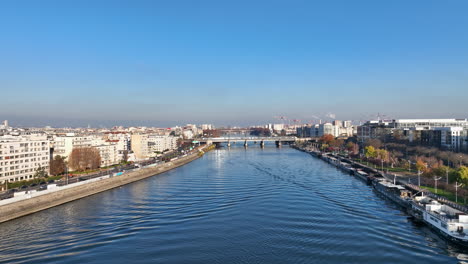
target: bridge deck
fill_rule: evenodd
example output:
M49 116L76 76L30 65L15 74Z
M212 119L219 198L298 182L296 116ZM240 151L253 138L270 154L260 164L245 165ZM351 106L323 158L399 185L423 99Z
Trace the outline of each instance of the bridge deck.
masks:
M257 141L262 142L260 141L269 142L274 142L278 141L285 142L294 142L298 140L310 140L311 138L310 139L306 138L288 137L221 137L217 138L208 138L196 139L201 142L206 142L210 141L214 143L231 142L235 142L239 141L246 142L244 141L250 142Z

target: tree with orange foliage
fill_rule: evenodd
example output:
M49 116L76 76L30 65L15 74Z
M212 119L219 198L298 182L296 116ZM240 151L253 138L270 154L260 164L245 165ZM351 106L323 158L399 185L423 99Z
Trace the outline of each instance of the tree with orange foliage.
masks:
M427 164L423 162L420 158L418 158L416 164L416 166L415 164L417 170L424 173L425 171L426 173L427 168Z
M321 137L320 136L319 142L330 145L331 142L335 140L334 136L329 134L326 134Z

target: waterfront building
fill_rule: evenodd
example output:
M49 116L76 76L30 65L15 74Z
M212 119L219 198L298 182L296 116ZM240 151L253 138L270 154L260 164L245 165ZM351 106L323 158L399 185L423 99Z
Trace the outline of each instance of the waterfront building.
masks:
M464 129L468 129L468 119L398 119L392 121L394 128L401 129L418 129L416 128L422 129L429 130L433 128L442 127L461 127Z
M192 139L194 136L194 134L192 130L183 130L182 133L183 138L186 139Z
M52 156L59 155L63 157L67 160L73 149L77 147L91 147L93 144L93 140L97 139L95 136L87 135L78 135L74 133L68 133L62 136L55 136L53 139L52 150L53 148Z
M214 126L211 124L202 124L201 127L202 130L210 130L214 129Z
M315 137L315 127L310 125L304 125L306 126L298 127L296 129L296 134L297 136L302 138L309 137Z
M103 144L99 144L92 146L99 150L101 161L100 167L105 167L117 164L119 164L121 160L119 153L117 149L117 144L114 142L105 141L101 143Z
M177 142L178 138L173 136L163 135L157 135L153 134L148 136L148 144L149 152L151 153L150 156L155 156L156 152L161 153L165 151L173 150L177 148Z
M118 160L121 161L124 159L124 155L127 155L132 153L131 148L131 135L126 132L120 131L116 132L107 132L104 134L104 138L106 141L115 143L118 146L116 146L118 153Z
M388 120L368 121L363 125L358 127L357 135L359 142L364 142L369 139L376 138L387 140L393 139L404 140L422 145L438 147L454 151L468 151L468 119L398 119L396 120Z
M8 129L9 127L8 120L4 120L0 126L0 129Z
M343 121L343 125L341 125L345 128L353 127L352 126L352 121L350 120L346 120L348 121Z
M42 166L48 172L50 159L50 142L46 136L37 135L23 136L14 136L8 135L0 137L0 182L3 183L6 181L11 182L24 180L28 180L33 178L37 169Z
M318 137L321 137L328 134L328 135L332 135L335 137L337 137L338 136L337 127L330 123L325 123L323 124L319 124L318 129Z
M147 159L148 158L150 153L148 141L148 134L133 134L131 137L131 148L134 153L137 160Z

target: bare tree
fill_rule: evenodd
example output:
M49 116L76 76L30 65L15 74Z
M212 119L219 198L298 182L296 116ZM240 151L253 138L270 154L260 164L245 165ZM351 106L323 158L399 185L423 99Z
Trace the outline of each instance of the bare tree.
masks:
M69 157L69 166L74 170L83 171L89 169L96 169L100 167L101 161L101 157L98 149L91 147L79 147L73 149Z
M65 172L66 166L65 159L59 155L56 155L54 159L50 161L50 174L53 175L57 175L61 174Z
M123 162L127 162L129 157L128 154L128 150L124 150L123 152L122 159Z

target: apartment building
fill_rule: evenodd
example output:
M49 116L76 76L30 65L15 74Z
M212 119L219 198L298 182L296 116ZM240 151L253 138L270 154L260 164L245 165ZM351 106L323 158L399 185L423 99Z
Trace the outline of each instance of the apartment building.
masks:
M149 156L150 152L148 142L148 134L133 134L131 137L131 148L134 153L137 160L147 159Z
M33 178L37 168L42 167L48 171L50 159L50 141L44 136L31 135L29 136L4 136L0 137L0 182L4 183L6 181L11 182L24 180L28 180Z
M103 141L102 144L97 144L92 146L95 147L99 151L101 159L101 167L105 167L117 164L119 164L121 160L117 147L117 144L114 142L107 142Z
M68 158L72 151L76 147L91 147L93 142L96 138L95 136L87 135L77 135L74 133L68 133L62 136L57 136L53 138L53 155L59 155L68 159Z
M149 151L153 153L156 152L162 152L168 150L173 150L177 148L177 137L164 135L155 135L153 134L148 136Z

